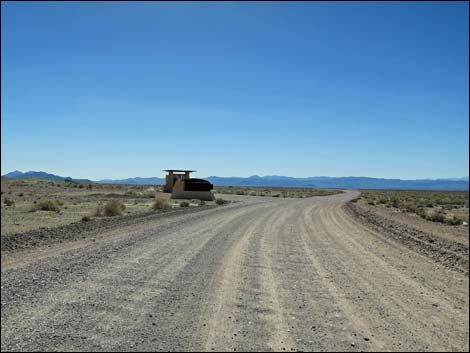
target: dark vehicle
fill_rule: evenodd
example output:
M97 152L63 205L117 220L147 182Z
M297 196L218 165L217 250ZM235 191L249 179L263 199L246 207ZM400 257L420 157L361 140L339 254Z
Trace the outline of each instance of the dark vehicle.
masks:
M190 179L186 179L184 182L184 190L187 191L209 191L213 189L213 184L203 179L192 178Z

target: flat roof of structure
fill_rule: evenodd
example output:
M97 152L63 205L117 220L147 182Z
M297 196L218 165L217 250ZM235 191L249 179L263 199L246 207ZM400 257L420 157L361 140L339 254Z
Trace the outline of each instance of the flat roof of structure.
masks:
M196 170L175 170L169 169L171 170L164 170L162 171L171 172L196 172Z

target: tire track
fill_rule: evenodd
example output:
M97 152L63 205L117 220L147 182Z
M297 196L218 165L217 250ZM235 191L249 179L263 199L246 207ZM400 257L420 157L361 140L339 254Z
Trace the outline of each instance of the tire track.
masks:
M314 217L306 217L306 224L311 230L315 226L320 228L328 239L327 246L321 249L328 255L320 257L317 252L317 258L324 260L334 256L335 261L325 263L330 272L335 274L334 281L338 283L337 288L342 288L345 295L351 299L350 306L354 306L368 312L369 327L375 326L379 329L375 336L385 337L388 346L394 349L412 349L412 347L425 350L432 346L442 350L453 350L457 347L451 342L468 341L468 330L464 330L468 323L468 303L466 314L464 310L455 310L453 305L447 305L443 301L438 313L435 306L436 298L425 290L422 286L402 274L373 253L370 249L366 250L356 242L350 234L355 234L354 227L339 228L335 220L337 212L341 212L338 206L330 206L321 209ZM435 328L444 325L452 327L456 319L461 325L460 330L449 330L443 331ZM367 233L360 232L363 238ZM387 251L382 246L382 252ZM408 340L402 340L406 336Z
M448 269L376 232L367 229L344 212L342 205L358 193L348 192L340 195L304 199L268 199L179 217L115 229L95 242L51 252L48 256L33 257L25 263L12 261L10 268L2 269L2 351L46 350L121 351L197 351L201 350L242 351L327 351L442 350L466 351L469 341L468 277Z

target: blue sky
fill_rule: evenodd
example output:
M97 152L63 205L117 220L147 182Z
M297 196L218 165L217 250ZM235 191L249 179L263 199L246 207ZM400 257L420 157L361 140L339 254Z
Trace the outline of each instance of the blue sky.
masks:
M136 2L76 3L2 3L1 120L1 174L14 170L42 170L61 175L92 179L163 175L162 168L187 168L199 170L198 176L286 175L300 177L324 175L335 176L364 176L408 179L468 176L469 130L469 7L467 2L303 3L140 3Z

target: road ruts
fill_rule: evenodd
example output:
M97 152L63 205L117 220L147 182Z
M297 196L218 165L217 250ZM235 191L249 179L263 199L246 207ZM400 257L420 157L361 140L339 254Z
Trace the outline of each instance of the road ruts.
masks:
M353 190L339 195L301 199L250 198L238 204L175 217L116 230L96 241L20 261L8 261L9 266L2 268L1 351L181 351L298 351L386 351L467 351L469 343L469 277L452 271L364 226L345 213L341 205L358 195Z

